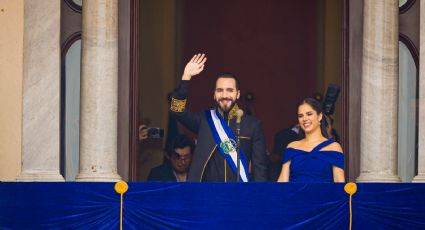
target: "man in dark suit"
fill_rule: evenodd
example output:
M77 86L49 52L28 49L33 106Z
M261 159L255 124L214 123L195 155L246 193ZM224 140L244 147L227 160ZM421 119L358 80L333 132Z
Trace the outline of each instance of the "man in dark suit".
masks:
M187 91L190 81L193 76L197 75L203 70L206 59L205 54L197 54L186 65L179 87L173 92L170 110L180 123L190 130L198 135L197 144L188 176L188 181L205 182L267 181L267 168L268 162L263 131L260 121L249 115L242 115L236 102L240 98L239 81L233 74L229 73L220 74L217 78L214 93L215 106L208 110L202 113L192 113L186 109ZM238 148L240 152L240 157L239 162L237 157L238 153ZM240 143L239 148L235 145L239 139ZM238 129L240 132L238 136Z
M164 181L185 182L187 178L187 174L192 158L192 154L194 146L191 140L185 135L179 134L173 140L171 146L167 151L167 160L161 165L152 169L149 174L148 181Z

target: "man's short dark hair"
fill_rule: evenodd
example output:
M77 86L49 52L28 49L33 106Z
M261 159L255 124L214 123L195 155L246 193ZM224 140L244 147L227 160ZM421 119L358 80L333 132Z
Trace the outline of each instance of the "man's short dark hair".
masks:
M217 75L216 81L216 83L219 78L230 78L235 80L236 84L236 89L239 90L240 90L240 82L238 78L233 73L229 72L222 72Z
M177 134L179 135L176 135L172 142L170 149L167 150L167 154L170 156L174 153L177 148L179 149L184 148L189 146L190 148L191 153L193 153L194 147L194 145L192 141L186 135L182 134Z

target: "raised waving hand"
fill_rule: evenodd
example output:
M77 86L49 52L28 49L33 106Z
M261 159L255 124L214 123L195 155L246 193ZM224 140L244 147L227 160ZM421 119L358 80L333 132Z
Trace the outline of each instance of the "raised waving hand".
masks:
M190 61L186 64L182 78L182 80L190 80L193 76L197 75L201 72L202 72L205 66L205 63L207 59L204 53L200 53L195 55L194 55Z

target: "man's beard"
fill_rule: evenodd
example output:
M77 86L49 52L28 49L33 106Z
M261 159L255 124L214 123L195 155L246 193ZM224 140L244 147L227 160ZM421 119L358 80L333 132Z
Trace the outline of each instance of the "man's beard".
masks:
M236 103L236 101L231 98L222 98L218 100L216 100L216 104L219 109L223 111L222 112L226 113L230 111L234 106ZM228 100L232 101L230 103L226 103L223 105L219 102L225 101L227 100Z

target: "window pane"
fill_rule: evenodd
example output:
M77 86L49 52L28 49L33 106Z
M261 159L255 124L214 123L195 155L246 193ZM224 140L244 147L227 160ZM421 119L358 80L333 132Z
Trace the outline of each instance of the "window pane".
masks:
M74 181L79 171L79 138L80 104L80 72L81 50L81 39L72 44L67 53L65 59L65 135L65 149L65 174L64 176L66 181Z
M404 182L410 182L415 175L417 150L417 112L416 108L417 102L417 72L414 60L409 50L404 43L399 42L399 92L398 125L398 170L400 178Z

